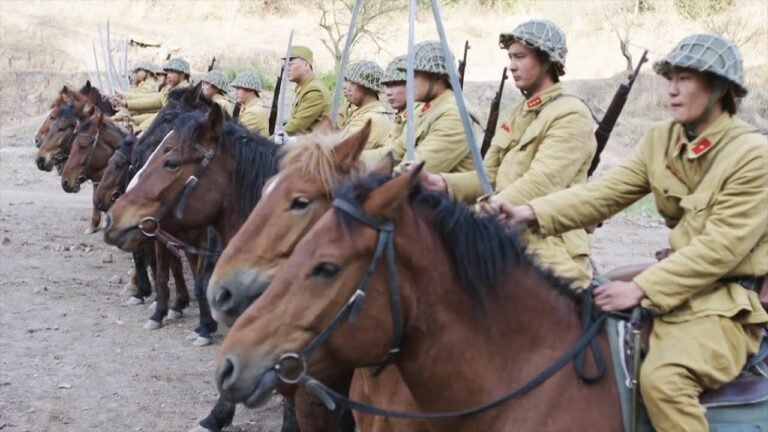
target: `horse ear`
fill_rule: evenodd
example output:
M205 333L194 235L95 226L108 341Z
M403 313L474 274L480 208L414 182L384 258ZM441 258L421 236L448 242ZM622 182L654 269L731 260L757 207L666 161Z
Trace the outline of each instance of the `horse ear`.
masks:
M218 104L214 104L211 108L206 117L205 132L209 135L207 136L212 139L217 136L218 136L224 122L224 116L222 111Z
M380 158L372 168L370 172L375 172L380 174L384 176L392 176L394 171L395 161L394 156L392 151L388 151L381 159Z
M363 209L366 213L383 218L390 218L394 217L398 208L407 198L413 184L417 184L419 180L419 174L424 166L424 162L422 162L411 170L404 173L390 180L371 192L369 196L363 204Z
M335 146L333 150L334 159L337 165L343 168L349 168L359 160L361 154L364 149L370 134L371 128L371 122L369 119L363 128L359 131L351 135Z
M92 87L90 80L87 80L81 92L81 93L86 94L90 94Z
M332 133L335 129L332 121L328 115L323 115L320 121L314 126L313 131L318 132L322 134L328 134Z

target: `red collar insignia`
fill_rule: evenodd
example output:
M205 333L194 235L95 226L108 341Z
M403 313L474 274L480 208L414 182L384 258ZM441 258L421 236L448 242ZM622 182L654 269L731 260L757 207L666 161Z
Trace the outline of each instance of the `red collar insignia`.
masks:
M508 133L510 132L510 128L508 124L504 123L501 125L501 129Z
M421 112L423 113L430 109L431 107L430 103L427 103L422 107Z
M712 146L712 143L706 138L704 138L696 145L692 148L692 150L695 155L699 155Z
M527 108L531 109L541 104L542 102L542 100L540 96L536 96L536 97L528 101L527 102Z

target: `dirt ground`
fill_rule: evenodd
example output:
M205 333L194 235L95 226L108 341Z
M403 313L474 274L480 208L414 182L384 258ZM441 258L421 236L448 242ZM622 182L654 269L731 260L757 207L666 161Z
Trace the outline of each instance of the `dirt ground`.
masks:
M84 235L90 208L90 186L78 194L63 193L57 175L36 170L31 136L35 124L3 130L0 145L0 332L0 431L186 431L209 411L217 396L213 381L213 359L218 345L202 348L193 347L185 338L197 321L194 302L184 318L153 332L141 328L150 314L145 306L127 306L123 289L130 263L129 255L104 244L100 234ZM594 256L601 269L651 259L653 251L663 246L667 230L646 216L617 216L594 235ZM278 431L281 417L277 400L259 410L239 410L232 431Z

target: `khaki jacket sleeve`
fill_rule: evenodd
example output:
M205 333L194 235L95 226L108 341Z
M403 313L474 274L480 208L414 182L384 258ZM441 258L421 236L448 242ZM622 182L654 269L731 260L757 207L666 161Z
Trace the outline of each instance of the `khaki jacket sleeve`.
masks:
M576 229L595 225L614 215L650 192L650 185L646 162L649 158L651 141L647 135L627 160L596 181L568 188L543 197L537 198L529 202L536 215L540 230L547 235L561 234Z
M239 117L239 121L244 127L253 132L255 132L263 136L268 136L268 118L266 110L248 110Z
M466 156L469 150L462 124L457 109L449 109L437 115L437 117L427 129L420 131L424 136L421 140L417 139L418 144L415 149L415 160L425 161L425 167L432 173L446 173L452 171ZM402 140L406 138L401 135Z
M284 131L289 135L294 135L308 132L316 121L320 118L324 111L326 103L323 93L319 90L309 90L302 98L301 102L293 113L291 119L285 124Z
M472 203L485 194L476 171L469 171L460 173L447 173L441 174L447 185L449 196L454 200ZM494 186L496 182L496 178L503 154L503 149L496 145L491 145L488 150L484 158L484 164L490 184Z
M573 183L575 177L586 161L590 160L594 154L596 145L592 130L592 120L575 111L555 119L546 132L531 163L530 167L523 176L508 185L498 193L499 197L514 205L523 204L535 198L544 196L564 189Z
M706 218L702 233L692 238L689 244L677 250L672 255L651 267L636 277L635 282L645 291L648 300L643 305L662 313L668 312L687 300L700 290L709 288L745 258L756 245L768 226L768 219L765 212L768 201L768 147L743 155L734 173L718 194L710 192L709 215L686 214L680 223L695 224L687 218ZM696 211L701 206L706 208L707 202L696 204ZM682 199L697 198L698 193Z
M127 108L132 111L143 112L158 111L164 106L164 97L162 93L151 93L139 97L126 99Z
M362 158L369 167L374 164L387 154L388 152L392 152L393 159L395 164L398 164L405 159L406 149L405 142L407 133L403 130L402 134L398 137L387 141L383 146L373 149L364 150L362 154Z

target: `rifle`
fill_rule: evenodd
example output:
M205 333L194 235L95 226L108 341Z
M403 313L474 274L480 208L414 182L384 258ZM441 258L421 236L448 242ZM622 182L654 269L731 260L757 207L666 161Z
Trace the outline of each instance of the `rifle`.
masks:
M481 153L484 157L491 145L491 142L495 134L500 108L500 104L505 83L507 76L507 69L505 66L501 79L498 90L491 104L491 108L486 126L483 142L481 148Z
M464 45L463 58L458 62L459 82L462 89L464 85L464 80L466 65L467 55L467 51L471 48L467 40Z
M207 69L207 72L209 72L213 70L216 61L216 57L214 56L211 61Z
M627 100L628 95L639 73L642 66L647 60L647 50L645 50L638 63L633 73L625 80L620 85L607 110L599 124L595 134L597 142L597 147L595 155L588 170L588 176L591 176L596 169L600 161L600 155L604 149L620 114Z
M268 123L268 132L271 137L274 134L276 121L277 117L279 97L283 74L283 66L279 75L278 75L273 95L272 103Z

